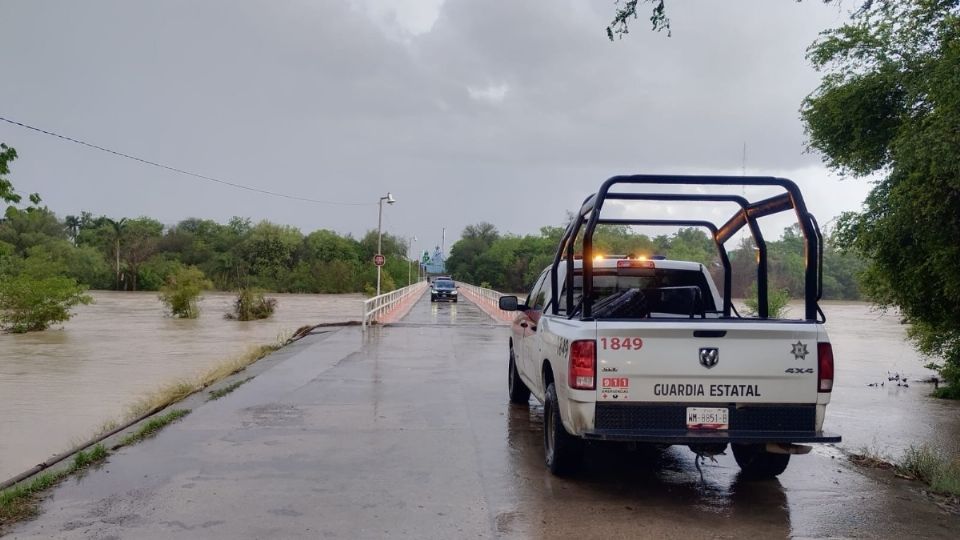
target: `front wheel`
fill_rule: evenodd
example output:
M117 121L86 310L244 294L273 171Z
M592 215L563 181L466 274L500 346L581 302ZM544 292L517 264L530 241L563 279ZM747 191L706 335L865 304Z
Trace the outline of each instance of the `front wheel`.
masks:
M583 446L582 440L569 434L562 423L555 384L551 382L547 387L544 405L544 435L545 461L548 468L555 475L562 476L575 472L582 460Z
M520 378L516 365L513 347L510 347L509 361L508 384L509 399L511 403L518 404L528 404L530 396L530 390Z
M790 454L780 454L767 452L764 444L733 444L732 448L735 459L742 472L747 478L756 479L768 479L773 478L783 473L789 464Z

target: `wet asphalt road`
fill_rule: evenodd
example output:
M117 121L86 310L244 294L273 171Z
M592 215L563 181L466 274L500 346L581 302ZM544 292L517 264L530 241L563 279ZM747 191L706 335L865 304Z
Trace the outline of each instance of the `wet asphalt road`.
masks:
M760 482L741 481L731 456L704 465L702 480L687 449L643 452L599 445L588 450L589 466L574 479L553 478L542 465L542 408L509 406L506 397L506 330L469 303L432 305L426 297L398 325L374 329L365 337L354 327L322 336L312 336L278 353L287 357L229 396L204 405L150 441L119 451L103 466L58 487L44 503L41 516L10 531L11 538L609 538L956 537L960 518L938 510L915 486L884 473L861 472L828 447L795 459L780 480Z

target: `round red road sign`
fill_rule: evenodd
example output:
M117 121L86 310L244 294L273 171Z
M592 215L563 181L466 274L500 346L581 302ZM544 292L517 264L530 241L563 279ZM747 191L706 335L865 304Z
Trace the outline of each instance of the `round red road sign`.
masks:
M376 266L383 266L385 263L385 256L381 254L376 254L374 257L373 261Z

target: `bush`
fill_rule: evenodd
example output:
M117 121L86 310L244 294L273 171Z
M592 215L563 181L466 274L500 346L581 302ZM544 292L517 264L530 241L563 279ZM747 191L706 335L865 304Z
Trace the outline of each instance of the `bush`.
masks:
M265 319L270 317L274 312L277 304L277 300L273 298L265 298L262 291L256 289L244 288L239 290L236 300L235 300L232 313L227 313L225 317L231 320L247 321Z
M0 327L14 333L21 333L46 330L51 324L69 320L72 316L70 309L79 304L88 304L92 302L92 298L84 293L85 288L77 284L76 280L62 276L34 277L24 273L17 276L3 276L0 280Z
M786 315L789 310L787 306L790 300L790 292L786 289L770 290L768 293L768 314L769 318L781 318ZM747 290L747 297L744 302L748 309L748 314L752 316L757 316L759 311L758 296L756 283Z
M139 268L138 285L138 289L143 290L160 290L170 277L186 267L180 261L168 257L166 253L152 257Z
M935 492L952 495L960 495L960 461L952 461L942 453L924 445L919 447L911 446L897 464L897 469L900 474L928 484Z
M174 317L191 319L199 317L199 309L197 304L203 290L212 288L212 284L198 268L191 266L179 270L168 277L166 282L161 289L160 299L170 310Z

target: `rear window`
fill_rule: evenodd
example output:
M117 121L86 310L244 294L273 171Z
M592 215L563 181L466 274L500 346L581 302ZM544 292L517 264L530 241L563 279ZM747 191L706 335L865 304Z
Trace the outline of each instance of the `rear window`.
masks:
M663 269L604 269L595 271L593 279L593 315L598 318L611 319L631 319L655 317L702 316L717 309L707 281L702 272L693 270ZM575 311L579 311L582 295L582 274L578 271L574 277L574 301ZM560 300L560 310L566 312L566 300L562 293Z

